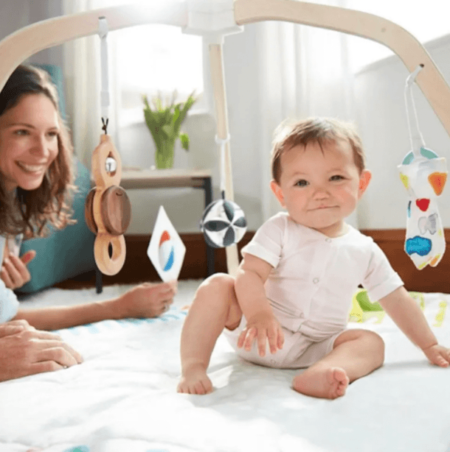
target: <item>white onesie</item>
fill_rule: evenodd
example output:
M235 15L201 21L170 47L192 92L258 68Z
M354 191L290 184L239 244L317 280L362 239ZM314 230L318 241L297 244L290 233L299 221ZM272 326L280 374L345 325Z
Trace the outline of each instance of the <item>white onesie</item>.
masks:
M267 357L271 362L262 362L258 357L252 358L240 349L236 349L241 356L255 362L276 367L299 367L299 353L290 349L299 338L307 338L303 352L313 343L324 342L321 353L328 353L332 348L334 339L346 328L352 305L352 297L360 283L367 289L370 299L377 301L404 284L393 269L381 249L374 243L372 238L365 236L349 225L346 234L339 237L331 238L315 230L296 223L284 211L267 220L256 233L251 242L242 249L242 254L249 253L266 261L274 267L265 284L266 294L275 315L285 331L285 346L275 355ZM237 330L225 332L233 347L240 332L245 326L246 322L244 318ZM292 342L286 340L292 337Z

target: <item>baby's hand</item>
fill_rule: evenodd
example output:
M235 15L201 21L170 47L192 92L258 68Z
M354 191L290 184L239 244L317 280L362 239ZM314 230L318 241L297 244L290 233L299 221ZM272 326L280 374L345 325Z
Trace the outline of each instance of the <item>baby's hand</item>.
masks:
M254 340L256 339L258 344L259 356L265 356L266 346L268 340L270 351L273 355L279 349L283 348L284 336L281 326L273 314L263 311L248 319L246 327L239 336L237 346L246 350L250 351Z
M450 350L442 346L436 344L422 350L432 364L442 367L448 367L450 364Z

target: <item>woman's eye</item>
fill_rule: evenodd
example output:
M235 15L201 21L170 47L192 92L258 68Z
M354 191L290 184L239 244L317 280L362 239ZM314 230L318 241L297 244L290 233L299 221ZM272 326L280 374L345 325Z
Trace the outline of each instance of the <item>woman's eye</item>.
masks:
M297 186L304 187L308 185L308 182L305 180L301 180L297 181L295 185Z
M19 129L14 132L14 134L20 136L24 136L29 134L28 130L23 129Z
M56 131L51 131L50 133L49 131L47 135L52 138L56 137L58 136L58 132Z
M330 180L332 181L336 181L343 180L344 178L343 176L339 175L335 175L331 177Z

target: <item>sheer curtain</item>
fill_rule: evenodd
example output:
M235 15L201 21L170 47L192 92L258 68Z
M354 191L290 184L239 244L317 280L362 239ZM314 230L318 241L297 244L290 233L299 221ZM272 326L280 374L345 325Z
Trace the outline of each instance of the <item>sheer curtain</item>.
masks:
M263 221L280 210L279 204L268 188L267 182L271 177L269 158L273 133L279 123L288 118L302 119L311 116L330 116L352 122L355 117L352 88L352 74L349 65L347 47L347 36L337 32L295 24L276 22L266 22L259 25L259 48L258 63L260 67L259 94L260 104L258 121L260 130L258 147L261 155L262 172L261 177L262 209ZM344 6L344 0L328 0L319 3L335 6ZM357 227L356 213L348 221Z
M64 45L64 68L66 88L68 121L72 131L72 137L76 155L84 165L90 168L92 152L99 143L99 138L102 132L100 97L101 86L100 47L100 39L97 35L70 41ZM114 69L115 64L114 51L115 44L114 33L110 33L108 37L109 61L109 79L111 104L108 132L117 143L117 82ZM73 14L112 5L104 0L63 0L63 14Z

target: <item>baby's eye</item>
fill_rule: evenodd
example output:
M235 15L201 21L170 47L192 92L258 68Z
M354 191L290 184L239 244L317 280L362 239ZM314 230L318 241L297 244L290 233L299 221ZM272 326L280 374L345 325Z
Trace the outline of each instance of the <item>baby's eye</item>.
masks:
M340 175L335 175L331 177L330 180L333 181L339 181L344 179L344 177Z
M309 183L305 180L300 180L296 182L295 186L304 187L306 187Z

